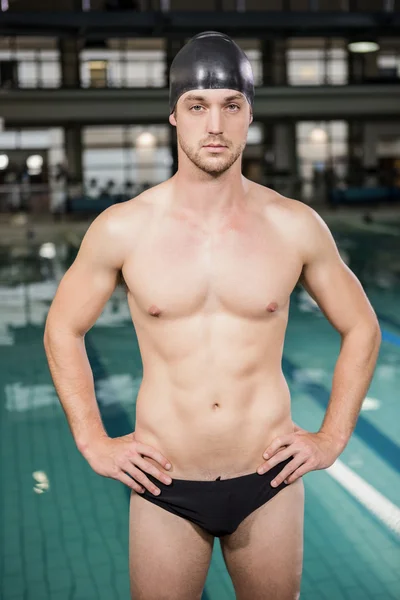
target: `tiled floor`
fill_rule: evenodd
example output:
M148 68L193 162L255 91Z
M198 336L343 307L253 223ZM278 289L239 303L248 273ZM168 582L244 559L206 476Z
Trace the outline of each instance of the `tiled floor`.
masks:
M77 450L51 382L42 343L44 321L54 290L53 276L59 276L61 262L39 260L33 249L25 258L14 259L5 248L0 258L0 395L1 492L0 501L0 597L9 600L129 600L128 564L128 513L129 489L119 482L96 475ZM347 470L342 481L333 470L315 471L304 476L306 498L304 564L301 600L400 600L399 500L400 496L399 460L400 418L399 398L400 376L400 258L400 241L379 231L352 231L337 224L334 232L339 245L346 249L350 266L359 276L380 319L384 337L377 369L352 439L338 460ZM135 428L135 400L141 377L141 361L125 300L118 289L92 330L86 335L86 348L96 381L96 393L106 428L111 436L124 435ZM313 432L319 428L328 401L333 370L339 347L339 336L298 289L293 293L283 366L291 390L294 422ZM235 600L234 592L217 538L202 600ZM359 497L348 473L370 485L371 498L379 491L378 500ZM9 287L11 262L14 280L21 285Z

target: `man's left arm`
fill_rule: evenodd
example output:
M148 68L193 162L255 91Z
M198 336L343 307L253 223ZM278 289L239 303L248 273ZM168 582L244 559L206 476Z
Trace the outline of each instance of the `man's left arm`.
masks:
M381 340L381 333L377 317L358 279L341 258L330 230L318 214L312 211L309 216L310 242L300 282L316 302L325 316L341 336L341 346L334 372L330 399L320 431L330 435L334 440L340 454L346 445L355 427L362 404L371 382L378 356Z
M303 233L301 244L303 255L303 267L300 282L316 302L325 316L341 336L341 347L334 371L330 398L322 425L317 433L310 433L300 428L287 436L281 436L272 442L266 451L269 458L266 462L270 468L297 451L294 461L290 462L276 479L278 486L285 478L290 483L309 470L329 467L345 448L355 427L362 404L372 379L380 348L381 334L377 317L358 279L342 260L330 230L320 216L310 207L304 205L298 208L299 216L299 226ZM278 452L281 460L276 460ZM281 449L286 445L286 452Z

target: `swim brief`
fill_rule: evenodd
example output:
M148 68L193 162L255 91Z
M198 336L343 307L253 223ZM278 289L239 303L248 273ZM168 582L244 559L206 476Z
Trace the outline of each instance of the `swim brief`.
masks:
M172 479L172 484L165 484L148 473L146 475L162 492L157 496L146 489L143 493L139 495L170 512L195 523L214 536L219 537L233 533L239 525L249 514L268 501L287 485L283 481L278 487L273 487L269 484L282 470L287 463L291 461L293 457L289 457L261 475L256 472L242 476L225 479L207 480L192 480Z

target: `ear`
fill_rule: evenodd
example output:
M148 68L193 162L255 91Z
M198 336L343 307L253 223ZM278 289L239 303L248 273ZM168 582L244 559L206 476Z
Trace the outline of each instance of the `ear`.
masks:
M174 113L171 113L169 116L169 121L171 125L175 126L177 125L176 120Z
M250 125L253 121L253 114L251 111L250 115L250 119L249 123Z

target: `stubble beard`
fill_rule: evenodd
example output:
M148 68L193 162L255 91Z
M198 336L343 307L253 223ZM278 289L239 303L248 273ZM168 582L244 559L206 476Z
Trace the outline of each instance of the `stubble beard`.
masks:
M188 144L183 139L178 133L177 135L179 144L182 150L188 158L197 168L210 175L217 177L221 175L229 169L236 161L242 153L247 142L244 142L235 147L231 150L228 148L223 154L217 153L213 155L204 156L204 150L202 155L202 149L196 150Z

